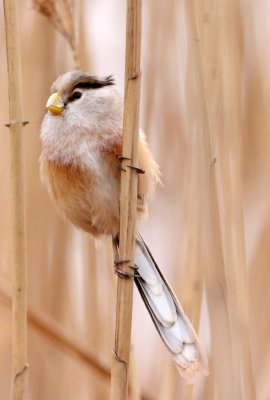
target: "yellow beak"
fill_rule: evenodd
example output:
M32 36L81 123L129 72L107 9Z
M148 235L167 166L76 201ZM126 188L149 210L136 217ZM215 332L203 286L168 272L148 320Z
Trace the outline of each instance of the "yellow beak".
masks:
M61 114L63 112L64 108L64 103L60 96L59 96L58 92L54 92L49 98L47 102L46 107L52 114L57 115Z

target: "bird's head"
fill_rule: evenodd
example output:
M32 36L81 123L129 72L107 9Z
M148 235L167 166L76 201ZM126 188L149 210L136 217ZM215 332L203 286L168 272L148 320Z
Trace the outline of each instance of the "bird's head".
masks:
M70 111L73 112L77 112L81 113L82 109L86 107L92 111L96 110L100 112L97 106L101 107L103 105L110 106L112 101L114 101L115 91L112 87L114 85L114 81L111 75L106 77L97 77L84 72L75 70L66 73L57 78L53 84L51 90L51 95L48 100L46 105L48 112L54 115L61 115Z
M69 147L82 145L84 141L91 141L95 144L110 146L117 137L122 134L123 104L122 98L115 87L112 76L100 77L94 76L82 71L75 70L66 73L57 78L53 84L51 90L51 94L46 105L47 111L43 120L41 131L41 138L44 144L54 148L64 146L65 148Z

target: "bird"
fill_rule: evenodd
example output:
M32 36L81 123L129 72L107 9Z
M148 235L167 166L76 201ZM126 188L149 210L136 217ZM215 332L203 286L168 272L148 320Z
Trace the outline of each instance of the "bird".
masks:
M117 89L112 75L100 77L81 70L73 70L65 73L57 78L52 86L50 95L46 105L46 111L41 124L40 134L41 142L40 171L41 179L60 214L78 228L96 237L111 236L116 244L119 237L119 207L121 166L119 159L122 153L123 123L123 98ZM197 375L208 375L208 363L206 355L193 327L143 239L137 232L135 243L135 253L134 262L136 267L135 282L144 303L163 342L171 354L181 375L191 383ZM138 174L137 207L137 219L147 214L149 201L160 178L159 168L150 151L143 131L139 129L138 159L142 174Z

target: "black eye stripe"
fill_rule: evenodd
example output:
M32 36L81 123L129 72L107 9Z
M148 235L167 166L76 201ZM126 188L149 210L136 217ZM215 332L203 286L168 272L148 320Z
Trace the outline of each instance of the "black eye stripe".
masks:
M74 83L73 89L79 88L84 89L97 89L106 86L114 85L114 83L113 76L111 75L103 79L100 79L92 76L87 76L81 77L78 81Z
M77 83L74 87L74 88L89 89L97 89L102 87L106 85L103 84L98 82L81 82Z

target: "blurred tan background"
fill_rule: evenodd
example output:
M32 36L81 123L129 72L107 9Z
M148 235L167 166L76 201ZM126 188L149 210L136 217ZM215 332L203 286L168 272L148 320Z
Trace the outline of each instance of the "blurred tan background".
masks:
M269 298L270 272L270 114L269 110L270 76L268 43L270 39L270 3L265 0L204 0L200 2L181 0L143 1L141 126L145 131L156 159L161 168L164 188L159 187L151 207L148 220L143 222L140 229L145 239L200 334L209 355L210 375L189 386L179 377L152 324L137 294L134 301L133 335L132 400L251 399L270 400L270 302ZM42 16L35 10L30 0L19 0L20 16L24 117L29 122L23 136L28 281L29 327L29 390L32 400L104 400L109 398L111 357L114 337L115 303L115 279L110 241L95 241L59 218L40 182L38 161L40 152L39 129L51 84L58 75L74 67L72 52L65 38ZM0 227L0 400L8 399L11 391L11 306L9 132L4 124L8 122L8 93L3 8L0 2L0 77L0 143ZM97 75L114 74L119 90L123 92L125 35L125 0L82 0L76 3L75 19L79 37L79 56L82 67Z

